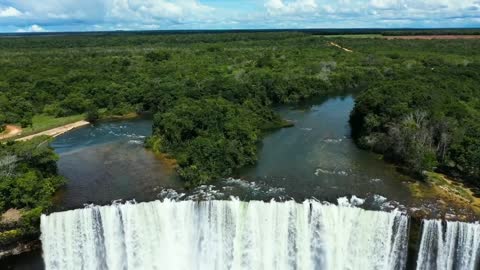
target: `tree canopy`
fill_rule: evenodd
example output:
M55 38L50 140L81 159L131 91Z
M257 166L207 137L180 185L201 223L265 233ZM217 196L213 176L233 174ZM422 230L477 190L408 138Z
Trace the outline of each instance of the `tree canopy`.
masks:
M416 171L447 168L460 174L478 179L478 113L480 109L478 98L480 40L388 40L380 38L350 38L317 36L315 32L263 32L259 33L229 33L157 34L139 33L12 37L0 38L0 125L11 123L29 126L33 115L46 114L57 117L85 113L92 120L98 119L99 110L108 114L122 114L134 111L149 111L155 115L153 136L149 140L150 147L170 154L179 161L179 174L192 185L204 183L227 175L237 168L256 162L256 145L265 130L282 126L283 122L273 110L275 104L300 102L315 95L359 93L351 121L354 136L359 145L385 154L387 158L406 165ZM333 42L352 51L348 52L331 45Z

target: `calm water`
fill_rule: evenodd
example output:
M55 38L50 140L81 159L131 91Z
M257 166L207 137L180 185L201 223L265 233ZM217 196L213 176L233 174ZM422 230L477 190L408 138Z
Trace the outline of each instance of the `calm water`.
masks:
M174 170L153 153L145 149L143 144L146 137L152 133L152 121L143 119L102 123L72 131L59 137L51 145L59 155L60 159L58 163L59 173L68 179L67 185L58 195L58 205L63 208L76 208L81 207L86 203L107 204L114 200L122 199L126 200L135 199L139 201L155 200L160 187L180 188L182 185L174 173Z
M350 129L348 123L349 114L355 102L351 96L326 99L320 99L301 106L279 108L279 113L285 118L296 122L294 127L277 130L267 135L260 146L258 163L254 166L238 171L234 178L223 180L209 186L203 186L187 192L183 190L181 182L165 161L144 148L143 141L151 132L152 120L142 119L103 123L78 129L58 137L52 144L60 158L58 164L60 173L68 178L68 183L59 193L56 200L58 210L82 207L85 203L108 204L117 199L147 201L159 198L189 198L193 199L206 198L225 199L233 195L245 200L251 199L292 198L299 200L315 197L321 200L335 201L340 196L355 195L374 202L381 198L381 204L387 200L400 202L404 204L411 200L410 194L403 182L409 180L396 172L394 167L383 162L379 156L359 149L354 144L350 138ZM42 262L38 252L9 260L8 265L14 269L43 269ZM7 268L0 263L0 267Z
M348 122L350 112L355 104L351 96L318 100L312 103L297 107L282 107L279 112L284 118L295 122L295 127L278 130L272 133L263 140L257 165L244 170L239 174L241 178L284 189L287 195L300 200L313 197L323 200L335 201L338 197L350 195L366 198L376 195L380 195L392 200L404 202L410 200L410 193L406 185L402 182L408 180L395 170L394 166L387 164L379 156L357 148L350 136L350 128Z
M237 171L234 178L220 181L210 186L203 186L186 193L183 198L227 198L232 195L247 199L294 198L300 200L313 197L323 200L334 201L340 196L353 195L366 198L380 195L392 200L405 202L410 199L409 189L402 182L407 180L391 166L387 164L377 155L358 149L350 138L349 114L355 103L351 96L315 100L310 104L294 107L283 107L278 109L281 116L296 123L294 127L281 129L268 134L259 147L259 162L254 166ZM82 207L85 203L106 204L119 199L127 200L148 201L163 197L177 197L184 193L181 182L169 165L144 147L143 140L151 134L152 121L146 119L110 122L82 128L59 137L51 144L60 157L58 165L60 173L70 180L57 197L59 209Z

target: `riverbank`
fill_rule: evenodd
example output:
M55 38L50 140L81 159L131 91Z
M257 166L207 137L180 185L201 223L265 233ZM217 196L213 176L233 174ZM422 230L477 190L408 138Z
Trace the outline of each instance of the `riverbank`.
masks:
M148 113L143 113L132 112L121 115L109 114L102 113L104 114L100 114L100 117L98 121L102 121L103 122L107 121L126 120L130 120L138 118L145 114L146 115L148 115Z
M430 202L435 204L439 210L436 216L430 218L439 218L449 220L472 221L476 221L480 216L480 200L469 187L459 181L453 180L442 174L433 172L425 172L425 182L417 181L408 185L414 197ZM411 214L423 217L428 214L425 211L433 209L417 209Z
M13 142L1 144L0 171L0 211L1 215L0 220L0 258L16 255L33 250L37 245L35 243L40 235L39 224L40 215L48 210L51 205L51 199L56 191L65 183L65 179L58 174L58 168L56 164L57 156L48 143L50 139L45 136L37 136L30 140Z
M24 141L29 140L36 137L45 135L47 136L56 137L67 132L80 127L85 126L90 124L90 122L83 120L81 120L76 122L68 124L55 128L41 132L31 135L19 138L14 141Z
M15 129L15 132L5 132L0 135L0 140L14 140L37 134L44 132L74 123L80 121L85 120L85 115L81 114L62 117L54 117L49 115L43 114L39 114L32 117L31 124L27 127L21 127L17 124L11 124L7 125L7 127L11 126L9 130ZM30 138L36 137L35 135Z
M0 134L0 141L5 140L25 141L40 136L45 135L55 137L77 128L91 124L91 122L86 120L84 114L57 118L41 114L43 115L35 115L32 120L32 126L25 128L21 128L20 126L11 124L7 125L5 131ZM143 115L135 112L130 112L122 115L115 115L104 113L102 113L97 121L101 122L123 120L129 120L137 118Z
M4 249L0 249L0 260L10 257L19 255L39 250L41 250L41 242L38 238L34 240L25 240L17 242L7 248Z

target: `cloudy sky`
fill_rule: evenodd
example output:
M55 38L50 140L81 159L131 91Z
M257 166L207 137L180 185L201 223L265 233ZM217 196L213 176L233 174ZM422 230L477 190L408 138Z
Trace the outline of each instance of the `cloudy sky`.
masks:
M480 0L279 0L0 0L0 32L80 31L182 29L241 29L264 28L364 28L373 27L377 28L406 27L480 27Z

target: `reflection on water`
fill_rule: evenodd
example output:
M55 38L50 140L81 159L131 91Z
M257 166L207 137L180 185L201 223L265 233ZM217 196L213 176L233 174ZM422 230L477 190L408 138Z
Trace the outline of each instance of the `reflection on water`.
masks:
M396 171L395 167L384 162L380 156L357 148L350 136L349 115L355 103L351 96L317 100L310 104L294 107L283 107L278 110L282 117L295 123L295 127L276 130L266 136L259 147L259 159L256 165L239 171L231 178L219 181L211 185L200 186L186 193L180 192L170 189L163 189L159 198L190 199L229 199L231 195L244 200L284 200L293 198L299 202L313 197L322 201L336 202L339 197L355 195L366 199L363 207L374 209L404 208L400 205L408 205L412 199L408 187L403 183L410 180Z
M278 109L283 118L294 121L295 127L278 130L267 136L262 142L258 163L253 167L240 171L238 177L287 191L286 194L298 200L313 197L323 200L334 201L339 197L347 195L356 195L362 197L372 197L376 194L384 196L392 200L405 201L410 199L409 189L401 182L407 179L398 173L393 166L388 165L377 155L358 149L350 137L350 128L348 122L350 112L355 104L351 96L323 100L293 108L285 107Z
M71 208L82 207L84 203L106 204L119 199L143 201L154 200L159 192L160 187L180 188L181 184L171 168L157 156L143 147L144 139L151 134L152 120L139 119L133 120L104 123L76 130L57 138L51 145L60 156L58 164L60 174L68 179L67 185L60 191L57 204L63 208Z
M357 148L350 138L349 114L355 104L352 96L321 99L303 106L278 108L283 118L296 122L294 127L277 130L266 136L260 146L258 163L254 166L240 170L235 177L245 180L231 179L222 180L211 186L202 186L184 194L184 198L196 199L205 198L228 198L233 195L245 200L255 199L266 200L272 198L293 198L299 201L314 197L321 200L336 201L339 196L354 195L367 198L380 195L392 200L406 202L411 198L408 188L401 182L407 179L395 171L394 167L383 162L379 156ZM58 164L60 173L68 178L68 183L59 196L58 204L63 208L81 207L84 203L106 204L118 199L144 201L171 196L172 191L180 195L186 192L182 190L182 184L171 168L143 146L144 139L151 134L152 121L147 119L101 123L95 126L85 127L63 135L55 140L52 145L60 156L60 160Z

